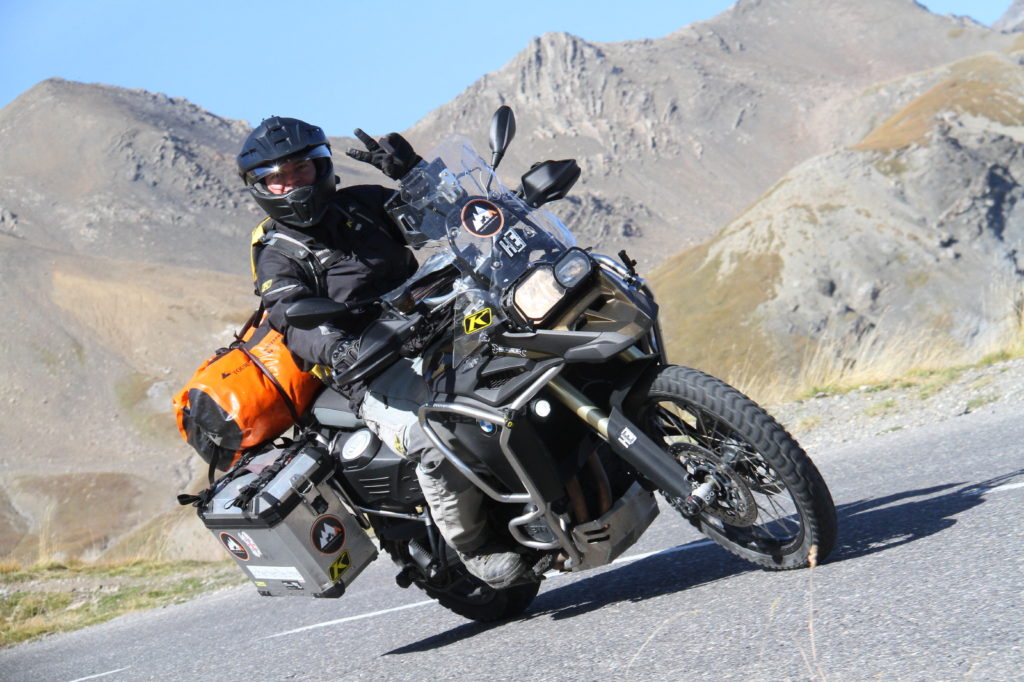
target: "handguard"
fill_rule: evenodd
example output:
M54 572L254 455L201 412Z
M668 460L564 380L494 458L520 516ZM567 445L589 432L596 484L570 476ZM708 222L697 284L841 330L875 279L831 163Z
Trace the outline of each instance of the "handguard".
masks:
M375 320L364 330L358 341L352 342L344 357L340 358L333 370L334 385L343 386L360 381L366 381L377 375L401 357L401 351L405 338L411 335L411 328L415 323L410 320Z

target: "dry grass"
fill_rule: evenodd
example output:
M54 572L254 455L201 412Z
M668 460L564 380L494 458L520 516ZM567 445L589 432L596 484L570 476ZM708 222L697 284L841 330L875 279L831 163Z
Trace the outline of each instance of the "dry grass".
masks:
M951 67L949 76L895 114L873 131L854 148L864 150L886 151L903 148L913 144L924 144L938 114L947 111L984 117L1001 124L1014 126L1024 124L1024 103L1020 98L1020 69L1013 61L1000 55L988 54L972 57L958 62Z
M163 562L135 560L100 564L86 564L76 561L58 562L52 561L26 566L13 562L0 563L0 577L4 586L0 590L0 647L7 647L53 633L65 632L100 623L124 614L186 601L207 592L244 582L244 577L233 561L207 562Z
M770 298L778 285L782 267L781 258L775 254L745 254L740 265L724 275L725 266L718 257L709 256L707 245L686 251L669 260L652 275L651 284L657 295L662 313L661 322L670 359L678 364L716 371L724 367L739 368L751 375L766 369L761 365L752 368L751 363L764 363L772 357L772 346L756 321L756 308Z
M872 385L903 376L917 368L940 368L963 362L961 350L951 343L938 341L928 332L923 330L913 333L896 333L886 337L867 338L854 347L834 337L828 337L812 348L801 364L801 370L791 391L804 395L824 392L829 393L844 392L863 385Z
M778 367L765 366L758 371L746 366L732 367L723 377L762 403L777 403L824 394L844 393L855 389L875 387L880 390L894 386L916 389L916 398L926 399L939 392L960 377L968 369L997 363L1024 356L1024 290L1015 282L994 282L984 296L987 319L999 321L998 331L971 346L953 340L938 322L936 327L894 328L881 321L874 332L854 342L842 335L841 328L823 333L820 338L806 341L805 349L792 372L780 371Z
M966 411L970 412L984 406L998 401L1000 397L999 395L990 393L973 398L966 403Z
M818 549L817 545L812 545L808 554L808 638L810 653L805 652L801 645L799 648L811 678L827 679L821 666L818 656L815 629L815 614L814 595L815 591L814 580L814 573L817 566L817 557Z
M895 387L916 388L915 397L925 399L936 394L958 378L968 369L1024 356L1024 333L1019 329L993 341L994 348L971 349L943 340L924 330L864 338L857 345L826 334L819 342L808 341L795 369L789 370L772 362L770 357L751 357L736 365L719 366L712 372L762 404L774 404L824 395L844 394L856 389L871 391Z

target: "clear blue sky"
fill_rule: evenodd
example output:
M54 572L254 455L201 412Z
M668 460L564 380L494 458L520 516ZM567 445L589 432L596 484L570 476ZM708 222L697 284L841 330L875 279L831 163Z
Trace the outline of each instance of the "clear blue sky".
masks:
M144 89L187 99L220 116L256 122L272 114L295 116L320 124L331 135L348 135L356 125L376 134L406 129L431 110L456 96L483 74L500 69L540 33L565 30L595 43L661 37L693 22L707 20L733 4L731 0L385 0L370 1L232 0L0 0L0 108L40 81L50 77ZM920 3L937 13L966 15L987 26L1002 16L1012 0L925 0Z

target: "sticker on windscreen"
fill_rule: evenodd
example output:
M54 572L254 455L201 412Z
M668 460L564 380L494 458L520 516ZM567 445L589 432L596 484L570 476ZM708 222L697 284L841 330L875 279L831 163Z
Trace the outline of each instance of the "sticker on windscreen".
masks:
M484 199L472 199L464 206L461 213L461 221L466 230L477 237L490 237L500 232L504 224L504 217L496 204Z
M498 242L499 246L508 257L512 257L526 249L526 242L515 228L510 227L501 238Z
M493 322L493 314L491 308L484 308L465 317L463 321L463 326L465 334L470 335L490 326Z

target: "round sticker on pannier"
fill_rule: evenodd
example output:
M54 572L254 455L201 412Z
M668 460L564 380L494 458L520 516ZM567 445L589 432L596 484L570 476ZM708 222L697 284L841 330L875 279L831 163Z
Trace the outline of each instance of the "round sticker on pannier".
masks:
M478 237L490 237L500 232L504 224L504 217L497 205L490 201L483 199L473 199L466 203L461 212L461 221L466 230Z
M219 535L221 541L230 553L240 560L245 561L249 560L249 554L245 547L235 538L231 535L225 532L221 532Z
M327 515L319 518L314 524L311 531L311 540L314 547L323 554L335 554L345 543L345 531L343 523L340 519L334 516Z

